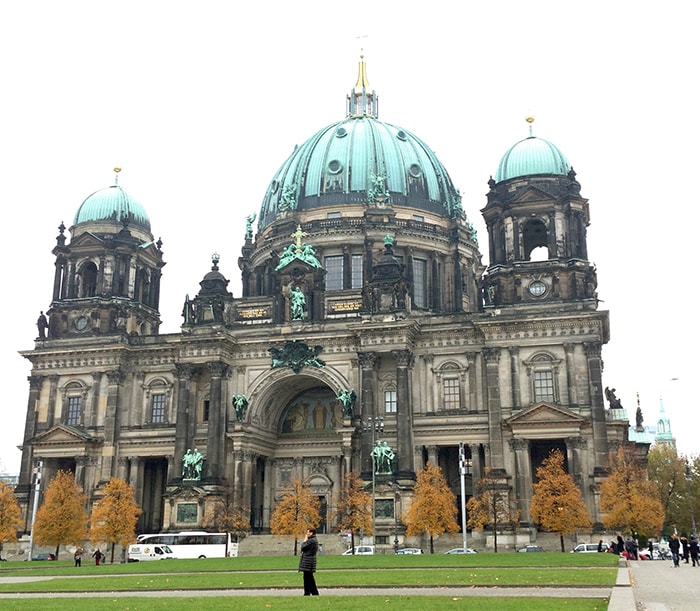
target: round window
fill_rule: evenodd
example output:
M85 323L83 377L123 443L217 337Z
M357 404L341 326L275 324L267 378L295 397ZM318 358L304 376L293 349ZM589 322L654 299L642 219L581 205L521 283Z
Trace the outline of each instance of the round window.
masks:
M528 288L532 296L538 297L544 295L547 289L545 283L539 280L531 282Z

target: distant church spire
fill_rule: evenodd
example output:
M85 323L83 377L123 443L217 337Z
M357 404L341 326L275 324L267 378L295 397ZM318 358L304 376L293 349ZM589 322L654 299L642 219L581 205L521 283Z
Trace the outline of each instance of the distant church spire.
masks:
M657 430L655 438L655 442L660 445L668 445L676 448L676 441L672 434L670 420L666 415L663 403L663 397L658 398L660 402L659 417L657 423Z

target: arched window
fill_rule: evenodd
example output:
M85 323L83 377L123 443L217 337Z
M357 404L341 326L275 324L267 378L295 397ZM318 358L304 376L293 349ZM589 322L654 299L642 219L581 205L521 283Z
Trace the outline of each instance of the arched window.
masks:
M524 225L522 231L523 249L524 260L545 260L549 259L548 246L548 231L544 222L539 219L530 219ZM533 258L533 251L542 247L548 251L545 253L537 252L534 259Z
M79 297L85 298L86 297L91 297L96 295L97 287L97 275L98 271L96 265L92 262L86 262L81 268L79 274Z
M558 394L557 379L558 369L561 361L554 358L551 354L545 353L538 353L525 362L531 385L532 403L545 402L554 403L558 402Z
M169 422L170 402L172 391L172 383L165 379L161 378L156 378L147 383L145 396L146 404L146 423L151 424L164 424Z
M62 404L63 402L61 421L68 426L78 427L83 424L83 415L84 403L87 393L87 389L80 381L72 381L65 385L62 391Z

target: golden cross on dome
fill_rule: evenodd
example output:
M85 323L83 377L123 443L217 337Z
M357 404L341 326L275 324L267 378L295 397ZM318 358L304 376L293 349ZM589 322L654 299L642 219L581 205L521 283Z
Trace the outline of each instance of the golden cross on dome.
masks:
M289 235L295 239L296 252L302 252L302 238L308 236L309 234L303 231L299 223L295 232Z

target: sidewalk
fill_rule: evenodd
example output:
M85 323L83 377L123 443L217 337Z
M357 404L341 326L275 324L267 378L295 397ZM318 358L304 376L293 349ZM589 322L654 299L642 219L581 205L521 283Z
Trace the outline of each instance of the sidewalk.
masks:
M628 571L630 575L631 591L633 595L632 606L612 608L613 599L619 590L621 595L625 589L618 587L614 587L609 611L618 611L634 609L635 602L638 610L651 611L690 611L700 608L700 567L694 567L681 561L680 568L674 568L671 560L655 560L653 561L630 561ZM619 573L623 573L622 566Z

